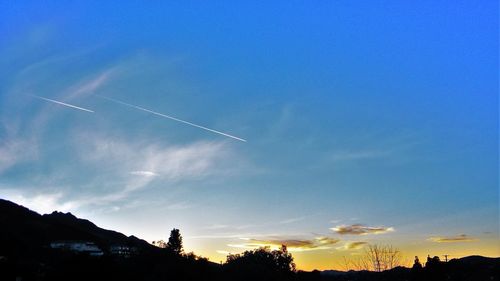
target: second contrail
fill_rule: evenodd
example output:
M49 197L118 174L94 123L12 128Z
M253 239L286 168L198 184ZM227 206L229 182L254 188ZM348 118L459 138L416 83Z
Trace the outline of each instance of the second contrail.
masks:
M199 125L190 122L171 116L156 112L145 108L127 103L122 101L107 97L99 95L96 95L96 96L125 106L133 108L153 114L159 116L166 118L186 124L195 127L215 133L221 135L237 140L244 142L246 142L246 140L229 134L212 129Z

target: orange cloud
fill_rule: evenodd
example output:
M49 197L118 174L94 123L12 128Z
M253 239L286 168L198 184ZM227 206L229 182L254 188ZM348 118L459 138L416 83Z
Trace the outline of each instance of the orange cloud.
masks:
M242 244L229 244L228 246L237 248L252 249L262 247L269 247L273 249L277 249L283 245L287 246L289 251L302 251L319 250L330 249L330 246L339 242L341 240L328 237L318 237L310 240L304 239L258 239L240 238L246 242Z
M343 225L332 228L330 229L332 230L339 234L344 235L358 235L377 234L381 234L389 232L394 231L394 227L383 227L385 226L373 227L367 226L360 224L355 224L351 225Z
M332 245L337 243L341 240L337 239L328 237L318 237L315 239L319 244L324 245Z
M335 248L338 250L344 251L347 250L357 250L362 248L367 244L369 243L361 241L360 241L357 241L353 242L345 242L343 246Z
M439 243L445 243L464 242L470 242L477 241L477 239L471 237L466 235L467 234L462 234L457 236L439 237L430 237L428 240Z
M359 241L360 242L350 242L346 244L346 248L350 250L355 249L359 249L363 247L363 246L367 244L367 242L363 242Z

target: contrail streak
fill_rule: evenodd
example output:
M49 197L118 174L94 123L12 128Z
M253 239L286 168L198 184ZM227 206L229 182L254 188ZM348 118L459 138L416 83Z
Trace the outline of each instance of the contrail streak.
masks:
M92 113L94 113L94 111L80 107L69 104L62 102L58 101L43 97L34 95L31 96L47 101L58 104L72 108L78 109L84 111Z
M225 133L212 129L199 125L183 120L167 115L150 110L142 107L126 103L126 102L99 95L95 95L97 96L110 101L133 108L153 114L159 116L166 118L186 124L195 127L215 133L221 135L237 140L244 142L246 142L246 140L229 134Z

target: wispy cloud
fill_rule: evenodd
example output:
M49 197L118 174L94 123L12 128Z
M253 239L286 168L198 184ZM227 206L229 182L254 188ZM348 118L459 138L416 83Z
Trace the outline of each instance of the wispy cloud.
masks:
M223 142L199 142L181 145L135 142L129 139L124 139L113 137L103 137L99 135L86 134L75 137L74 142L78 164L83 170L76 171L72 170L60 171L55 176L49 175L36 189L20 186L10 191L0 190L1 197L20 203L39 212L51 212L55 210L65 211L86 210L90 207L106 208L126 200L135 192L146 187L155 181L160 181L166 184L181 181L198 180L208 176L221 175L231 170L224 162L233 165L236 161L225 161L233 158L230 148ZM12 138L0 141L0 173L19 162L23 152L30 152L30 147L24 141L14 142ZM193 207L192 203L185 201L174 202L166 205L166 209L171 211L188 209ZM73 178L72 186L91 188L68 189L64 186L50 187L54 183L61 184L65 178ZM74 179L87 173L87 169L101 171L97 174L84 178L84 183ZM97 183L101 186L104 181L106 187L97 191L91 187ZM25 157L37 155L34 153L28 153ZM43 190L34 193L33 190Z
M0 127L0 134L4 135L0 139L0 174L17 164L35 159L38 155L38 144L35 138L31 137L27 138L20 137L18 132L19 128L15 125L7 122L3 122Z
M45 59L26 68L21 76L13 73L7 82L5 94L0 103L0 174L15 172L15 176L3 179L12 188L19 190L14 197L25 202L38 202L45 197L48 205L42 210L51 211L58 209L68 210L82 207L83 212L96 206L109 208L114 205L120 206L132 199L132 195L142 189L155 185L160 193L159 182L162 186L179 188L181 183L188 187L188 181L197 181L202 179L219 180L219 175L227 175L237 170L236 165L240 162L232 156L231 143L224 139L218 142L171 143L166 141L163 132L161 141L157 138L159 134L153 132L147 137L138 134L130 128L123 128L102 114L93 116L101 120L89 125L84 114L71 114L70 119L60 118L62 110L53 110L54 104L63 108L91 112L93 108L78 106L89 100L89 96L110 89L126 75L128 70L137 69L135 59L115 62L106 61L92 69L86 68L64 75L68 65L87 60L87 53L66 55ZM164 198L157 201L169 201L175 204L162 204L168 210L179 210L194 207L191 202L175 200L176 190L168 193L168 200ZM2 126L19 122L19 129L9 132ZM41 193L34 193L30 186L36 183ZM35 93L41 101L31 98L29 93ZM54 154L53 148L63 152ZM121 136L112 135L119 132ZM24 163L30 166L19 166ZM38 194L36 198L30 194ZM112 66L106 68L103 64Z
M305 219L307 217L302 216L300 217L296 217L283 220L278 223L282 224L289 224L301 221Z
M229 227L228 225L222 224L214 224L204 227L204 229L213 230L225 229Z
M184 201L183 202L179 202L172 204L167 207L168 210L183 210L188 209L193 207L193 205L188 202Z
M139 170L141 171L134 171L130 172L131 175L135 175L140 176L149 177L158 176L158 174L154 172L150 171L143 171Z
M66 95L68 99L72 99L77 98L84 97L94 93L100 88L105 85L105 83L109 81L112 75L118 68L118 66L114 66L116 67L109 68L89 79L86 79L72 86L65 91L69 94Z
M403 155L410 153L419 145L423 142L420 137L411 132L388 136L387 132L380 132L376 133L368 133L363 136L356 135L356 138L345 141L338 144L336 149L325 154L328 161L332 161L336 163L341 162L349 162L362 160L381 159L388 159L400 161Z
M17 122L18 127L16 131L7 135L2 136L2 141L11 143L8 147L4 145L0 146L0 150L6 150L13 151L12 143L24 143L24 150L33 152L36 142L40 141L46 137L44 134L46 132L48 123L57 117L58 112L51 110L52 104L56 104L65 107L89 113L95 112L90 109L76 105L73 99L83 93L92 90L97 90L109 78L110 70L106 70L96 78L91 81L84 80L75 82L70 78L61 79L60 74L53 71L62 65L69 64L86 53L78 52L74 54L59 55L55 57L43 59L42 60L31 64L15 75L6 91L5 97L0 104L1 108L0 113L0 121L5 124ZM0 162L4 162L2 166L6 166L5 161L13 162L12 157L0 157ZM36 109L31 113L25 113L27 106L34 104ZM24 153L19 153L16 158L20 159ZM45 101L46 102L36 102L35 98ZM58 85L62 85L64 88L67 84L71 85L65 89ZM53 97L57 98L47 98L48 93ZM57 85L52 87L46 85ZM29 94L36 93L36 95Z
M113 137L95 136L83 136L77 138L77 145L83 160L118 170L120 173L124 170L133 171L129 174L150 177L157 176L165 179L174 180L197 177L212 173L214 168L218 167L218 160L229 156L229 151L225 144L220 142L198 142L182 145L174 145L154 143L145 144L141 142L136 142L125 139Z
M338 239L324 236L320 236L320 237L315 238L315 240L318 244L323 245L332 245L337 243L341 240Z
M381 234L394 231L394 228L392 227L379 226L375 227L367 226L360 224L355 224L351 225L343 225L332 228L330 229L337 233L341 235L358 235L377 234Z
M345 242L343 246L335 248L338 250L357 250L362 248L367 244L369 243L361 241L360 241L357 241L353 242Z
M161 182L165 183L189 180L196 180L206 177L230 172L229 162L232 166L235 161L225 161L233 158L231 148L224 142L198 142L181 145L176 145L161 143L145 143L141 141L135 141L128 138L111 137L88 134L82 135L77 132L75 140L76 149L81 160L85 166L94 167L102 172L107 178L99 180L111 183L115 186L122 186L117 190L99 198L110 202L124 199L131 193L144 188L154 182ZM190 204L179 204L170 206L171 210L191 207Z
M454 236L438 237L431 237L427 240L434 242L439 243L447 243L466 242L470 242L477 241L477 239L469 236L465 234L461 234L461 235Z
M283 245L287 246L288 250L294 252L320 250L330 249L332 244L333 245L337 243L341 240L327 237L319 237L312 239L301 239L279 238L264 239L244 238L239 238L244 241L244 243L234 244L228 244L229 247L247 249L253 249L261 247L268 247L272 249L277 249Z

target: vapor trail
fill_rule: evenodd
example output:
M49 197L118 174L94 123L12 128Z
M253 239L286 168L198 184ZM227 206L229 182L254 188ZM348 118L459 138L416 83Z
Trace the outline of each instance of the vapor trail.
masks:
M133 108L153 114L159 116L166 118L186 124L195 127L212 132L218 134L234 139L244 142L246 142L246 140L229 134L225 133L212 129L199 125L193 123L167 115L150 110L139 106L134 105L118 100L103 96L99 95L95 95L97 96L110 101Z
M94 113L94 111L80 107L69 104L62 102L58 101L43 97L34 95L31 96L47 101L58 104L72 108L78 109L84 111L92 113Z

